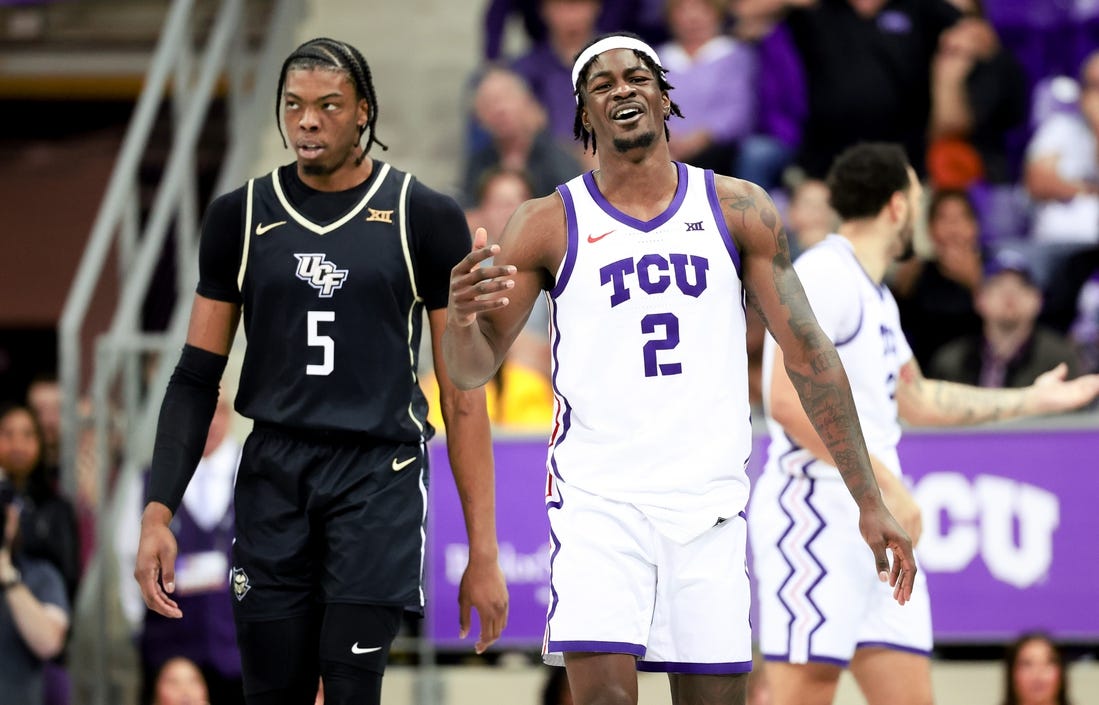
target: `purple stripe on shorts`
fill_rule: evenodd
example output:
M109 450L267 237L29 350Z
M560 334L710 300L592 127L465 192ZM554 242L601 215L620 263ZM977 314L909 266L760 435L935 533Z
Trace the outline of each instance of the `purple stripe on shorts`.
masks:
M805 504L816 518L819 523L817 528L805 543L803 548L821 572L804 593L806 600L817 614L818 620L809 633L807 639L807 650L812 653L812 639L815 634L826 622L826 618L813 598L811 594L827 574L827 570L812 550L811 545L821 534L826 524L824 519L811 503L811 499L816 486L813 478L805 478L809 483L809 489L805 498ZM783 542L794 529L797 522L782 501L792 486L795 478L791 476L779 496L779 505L790 523L779 540L776 547L791 570L780 587L778 594L779 600L790 616L787 639L788 648L792 647L794 624L797 618L791 607L782 596L783 590L797 572L794 565L783 549Z
M897 644L888 642L876 642L860 642L856 644L856 649L867 648L883 648L929 657L931 656L931 651Z
M794 528L795 522L792 516L782 502L782 497L788 491L796 477L791 474L779 495L779 506L788 521L788 525L776 543L776 547L788 567L789 571L777 591L776 595L789 616L787 642L788 649L792 641L792 631L795 618L794 612L783 596L784 589L793 577L796 571L795 567L782 548L784 542Z
M637 661L637 670L647 672L656 672L682 674L709 674L714 675L737 674L744 674L752 671L752 661L736 662L710 663L665 662Z
M705 180L707 196L712 213L723 241L736 269L738 276L741 276L741 262L739 252L729 230L721 208L717 193L714 172L710 170L705 170Z
M838 666L845 669L849 664L849 660L810 654L808 657L808 662L829 664ZM764 660L769 661L791 663L789 654L763 654Z
M594 178L593 171L586 172L582 177L590 195L597 205L608 215L627 226L643 232L651 232L665 223L675 215L685 198L687 187L687 169L683 163L674 162L677 168L678 180L677 190L667 209L659 215L648 221L642 221L626 214L615 207L600 192Z
M621 653L640 657L644 656L646 648L642 645L625 642L601 641L548 641L548 652Z
M578 241L578 230L576 212L571 193L567 185L558 185L557 190L562 200L566 216L567 230L567 244L565 258L559 277L549 295L555 298L560 296L572 273L577 255Z
M547 638L550 627L550 621L555 613L559 598L553 582L553 568L554 562L561 548L561 544L551 528L550 533L550 539L554 547L550 557L550 579L551 601L546 618L547 624L546 623ZM559 502L547 504L547 509L552 508L560 509L563 503L563 499Z
M805 544L805 550L821 570L820 574L807 590L805 596L819 616L819 621L809 634L807 648L812 654L812 641L814 634L826 623L826 618L813 598L812 593L828 573L827 569L814 553L811 547L812 543L818 538L823 531L827 523L823 517L812 504L811 499L816 487L815 480L809 479L810 489L806 496L805 502L807 506L819 522L818 528Z

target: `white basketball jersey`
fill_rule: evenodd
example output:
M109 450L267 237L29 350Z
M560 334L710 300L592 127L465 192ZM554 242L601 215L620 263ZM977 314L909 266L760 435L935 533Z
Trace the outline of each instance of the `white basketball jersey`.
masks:
M668 538L685 542L745 508L749 486L745 471L751 439L747 383L746 336L739 254L722 217L712 173L678 163L678 188L666 212L643 222L621 212L602 197L591 172L558 187L567 219L568 247L550 295L555 424L547 463L556 480L604 497L638 506Z
M888 288L873 281L859 263L849 240L837 234L832 234L798 258L795 267L815 315L823 331L835 345L847 374L868 450L896 474L901 472L896 447L901 435L895 395L900 369L913 355L902 331L896 302ZM771 438L767 468L814 477L840 478L836 467L815 459L812 454L794 443L768 413L767 422ZM770 390L775 342L769 334L765 341L763 364L763 390Z

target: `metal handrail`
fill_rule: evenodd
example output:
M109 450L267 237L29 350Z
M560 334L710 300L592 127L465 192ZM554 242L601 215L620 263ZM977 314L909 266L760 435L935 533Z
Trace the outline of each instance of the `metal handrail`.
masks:
M147 72L146 79L66 302L59 325L59 374L62 393L62 471L65 490L75 495L78 438L88 428L94 429L98 494L97 569L91 572L78 602L84 605L96 646L89 656L94 678L84 699L101 705L118 698L109 668L109 601L114 597L110 576L128 573L129 567L115 566L112 546L117 518L108 509L117 502L108 496L108 470L112 462L110 437L119 430L127 432L118 487L141 471L151 453L155 413L170 373L170 364L161 365L151 385L140 384L141 358L149 352L164 353L184 338L191 300L186 289L194 281L197 268L196 146L220 78L229 73L229 145L215 188L215 195L242 181L252 168L257 136L247 127L256 124L268 93L260 91L256 75L273 75L303 13L304 0L274 0L262 50L251 55L236 41L244 32L244 0L222 0L212 27L199 52L194 49L195 0L174 0ZM167 331L160 333L142 331L140 311L173 221L177 237L178 268L176 305ZM146 223L141 228L138 213L139 171L162 100L170 91L175 125L168 159ZM83 340L89 304L104 277L110 249L116 248L119 270L119 295L109 330L92 341ZM79 419L78 404L84 391L90 392L95 412L90 423ZM95 356L87 391L82 383L81 359L88 350Z
M129 202L134 196L138 170L154 124L160 103L172 74L174 60L184 42L189 41L187 19L193 12L194 0L174 0L165 22L165 29L151 60L143 88L138 100L105 194L63 309L59 324L59 378L62 395L62 416L61 465L65 487L70 493L75 491L74 471L77 449L78 408L81 382L81 354L80 335L90 302L103 273L107 255L115 239L116 229L125 222Z

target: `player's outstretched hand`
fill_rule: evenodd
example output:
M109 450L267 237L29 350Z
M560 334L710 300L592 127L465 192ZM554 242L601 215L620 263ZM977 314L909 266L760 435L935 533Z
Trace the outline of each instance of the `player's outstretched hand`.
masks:
M475 322L477 314L508 305L509 300L504 294L515 285L511 277L516 271L515 266L482 266L483 262L499 253L499 245L487 246L487 231L483 228L476 228L471 252L452 269L450 282L448 312L449 322L462 327L470 326Z
M1084 375L1066 382L1068 367L1064 362L1060 364L1039 376L1030 389L1036 411L1040 413L1055 413L1074 410L1092 402L1099 394L1099 374Z
M145 604L155 612L170 618L181 618L182 614L178 604L167 595L174 592L174 567L178 549L176 540L169 527L171 514L167 507L152 501L146 508L142 516L140 537L134 573L135 578L139 584Z
M883 582L888 581L890 586L894 588L893 597L902 606L910 599L917 570L910 538L900 526L881 501L871 507L863 508L860 514L860 531L864 539L873 551L878 575ZM892 552L893 558L891 567L887 556L886 549Z
M459 637L464 639L470 633L471 609L476 609L480 620L480 633L475 646L476 653L481 654L499 638L507 623L509 603L507 589L503 573L495 560L478 560L471 557L461 580L459 591L460 625Z

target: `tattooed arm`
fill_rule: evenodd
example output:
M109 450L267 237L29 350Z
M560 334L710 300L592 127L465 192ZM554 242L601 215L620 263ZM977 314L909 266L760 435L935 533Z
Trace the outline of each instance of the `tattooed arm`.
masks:
M913 425L969 425L1072 410L1091 402L1099 393L1099 375L1086 375L1065 382L1067 366L1062 364L1038 377L1034 384L1026 388L1001 389L985 388L925 378L915 360L911 360L902 367L897 392L898 411L902 419Z
M717 177L717 188L726 223L741 255L742 275L748 301L757 311L782 351L785 370L812 425L832 458L860 511L860 530L874 552L879 575L889 571L885 548L892 549L896 559L889 577L899 603L909 599L915 568L910 540L885 507L868 454L845 371L834 346L820 328L791 263L787 235L773 203L764 190L751 183L726 177Z

